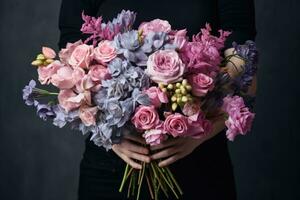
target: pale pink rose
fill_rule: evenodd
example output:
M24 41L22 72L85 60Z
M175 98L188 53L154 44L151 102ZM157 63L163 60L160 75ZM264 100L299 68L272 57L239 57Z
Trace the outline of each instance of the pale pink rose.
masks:
M201 109L200 106L200 102L192 102L194 103L189 102L185 104L182 110L183 114L189 117L199 113Z
M63 65L63 64L58 61L54 61L54 62L44 67L40 67L37 69L40 83L43 84L49 84L51 80L51 78L57 71L59 69L64 66Z
M56 54L54 50L48 47L42 47L42 52L45 57L49 59L54 59L56 56Z
M168 21L159 19L155 19L149 22L143 22L139 27L138 29L140 32L141 30L143 35L146 35L151 32L162 32L169 33L171 30L171 26Z
M82 45L77 46L72 53L70 58L69 60L69 64L74 67L80 67L84 69L88 69L91 61L92 61L94 54L94 47L91 45L82 44Z
M177 52L173 50L159 50L149 56L149 58L147 62L147 66L146 73L154 82L167 84L176 82L181 80L183 75L185 71L185 66L182 62Z
M240 134L243 135L244 135L251 130L251 128L255 115L254 113L251 113L247 107L243 107L239 112L233 113L233 115L229 116L229 117L227 121L225 121L225 126L226 125L228 129L226 133L227 138L231 141L234 141L235 137Z
M88 73L93 81L98 82L103 80L110 79L111 77L109 71L106 66L100 65L95 65L91 66L89 71Z
M59 105L67 111L65 112L68 112L75 109L80 107L81 105L81 100L80 102L76 102L70 101L70 98L75 97L78 95L72 91L74 90L70 90L70 89L68 90L60 90L58 97Z
M83 44L81 40L78 41L74 43L67 43L66 48L62 48L59 53L59 57L61 61L62 62L66 64L69 64L69 61L72 54L76 47Z
M214 86L214 82L212 78L204 74L200 73L198 74L193 74L188 77L188 82L190 83L192 87L192 91L193 95L200 97L205 96L208 92L212 90Z
M92 79L90 76L91 75L86 74L88 75L84 75L84 77L76 83L76 91L80 93L84 92L85 91L91 90L95 85L96 87L96 84Z
M96 107L92 107L84 106L80 108L79 113L79 117L85 126L89 126L97 124L96 123L96 115L98 111L98 108Z
M94 49L94 56L97 61L101 63L107 63L114 59L117 55L116 50L111 41L106 40L102 40L98 45L99 46Z
M188 135L188 118L178 113L174 113L176 114L169 115L165 120L164 125L164 129L166 132L174 137L184 137Z
M131 120L135 127L139 130L149 130L155 128L160 122L159 116L154 106L139 106L136 110L134 115L132 119Z
M75 103L83 105L87 104L87 105L91 106L91 92L89 91L84 91L80 93L79 93L75 96L69 98L68 101L72 103Z
M147 94L150 99L152 105L153 105L157 108L163 103L168 103L168 95L167 97L166 93L162 92L160 88L156 87L152 86L154 87L150 87L149 89L145 90L145 94Z
M207 135L211 133L212 129L212 124L209 120L205 119L204 114L201 112L196 113L198 114L193 115L188 118L188 135L186 136L192 137L196 139L200 139L202 137Z
M74 67L73 69L72 76L74 83L77 84L80 82L81 82L81 81L86 74L85 70L79 67Z
M147 144L149 144L151 146L158 145L160 144L168 138L165 131L164 130L162 124L160 125L154 129L148 130L147 129L143 135L142 135L145 139Z
M72 89L70 88L74 87L75 83L72 74L73 76L73 69L70 67L64 66L66 67L62 67L57 70L56 74L53 74L51 78L51 82L52 84L60 89Z

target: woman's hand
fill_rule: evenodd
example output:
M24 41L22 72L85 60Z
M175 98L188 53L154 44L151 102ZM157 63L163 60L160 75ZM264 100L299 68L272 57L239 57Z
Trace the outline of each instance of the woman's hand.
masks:
M143 146L142 145L142 144L146 144L144 138L132 135L126 134L120 144L114 144L112 148L113 151L128 164L134 168L137 169L142 169L142 165L136 161L140 161L148 163L150 162L149 149Z
M196 147L200 145L204 140L202 139L196 139L185 137L187 138L174 138L166 140L164 143L151 147L151 151L160 150L152 155L151 154L151 159L155 160L158 159L163 159L159 164L160 167L164 167L171 164L184 157L192 153Z
M213 124L213 129L211 133L199 139L188 138L176 138L167 140L161 144L159 145L153 146L151 147L151 151L158 151L152 155L151 154L151 159L155 160L158 159L162 159L159 163L159 167L164 167L171 164L184 157L192 153L196 147L197 147L206 141L213 137L219 133L225 128L225 124L223 116L221 116L211 120Z

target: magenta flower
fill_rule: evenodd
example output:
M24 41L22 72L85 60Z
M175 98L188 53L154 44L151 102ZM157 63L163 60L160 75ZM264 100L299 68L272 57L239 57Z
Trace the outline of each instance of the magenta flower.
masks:
M187 42L181 50L180 55L183 61L187 66L188 72L195 73L202 73L209 74L213 71L218 71L218 67L220 64L222 58L220 54L221 49L224 47L224 43L226 39L230 33L228 32L224 32L220 29L220 36L218 37L211 35L211 29L208 23L205 29L201 29L201 32L198 34L193 36L192 42Z
M251 130L251 128L255 115L255 114L250 112L248 108L246 107L242 98L237 96L228 96L223 99L224 103L222 109L226 112L227 112L229 116L226 122L225 123L228 129L226 133L227 138L231 141L234 141L235 137L240 134L244 135Z

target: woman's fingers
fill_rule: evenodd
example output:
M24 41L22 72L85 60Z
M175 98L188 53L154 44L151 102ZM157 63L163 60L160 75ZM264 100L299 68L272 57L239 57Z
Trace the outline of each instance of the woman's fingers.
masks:
M176 154L160 162L159 163L159 167L165 167L175 162L181 158L179 154Z
M129 152L125 153L127 156L133 159L134 159L144 162L149 163L151 161L150 157L142 154L140 154L133 152Z
M151 159L157 160L155 159L160 159L164 158L169 157L177 153L178 153L178 148L172 147L165 149L158 152L152 155L151 154Z
M179 143L180 142L179 139L169 139L167 140L162 143L158 145L155 145L150 147L151 151L153 151L157 150L162 149L173 146Z
M149 149L145 147L135 144L127 140L123 140L122 144L121 142L122 147L125 147L123 148L129 151L135 152L137 153L146 155L149 154Z
M134 141L139 143L147 145L146 144L146 143L145 139L141 136L134 135L129 133L129 134L124 135L124 138Z
M117 144L114 144L112 148L115 153L123 160L132 167L136 169L142 169L142 165L136 162L131 159L124 153L123 154L121 149L123 149L119 147L121 146Z

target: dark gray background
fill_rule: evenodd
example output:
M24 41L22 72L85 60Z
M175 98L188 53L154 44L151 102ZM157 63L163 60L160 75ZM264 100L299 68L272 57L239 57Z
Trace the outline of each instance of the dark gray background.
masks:
M41 1L27 0L4 1L0 0L0 32L1 36L0 63L0 111L0 199L11 200L71 200L76 199L77 186L79 170L79 164L84 147L84 137L78 133L54 127L49 123L45 123L36 117L33 109L24 106L21 96L21 90L28 80L37 77L35 69L29 65L30 61L40 49L40 45L56 46L58 39L57 21L60 4L60 0ZM258 34L257 41L261 54L257 102L257 116L253 131L249 136L239 138L230 146L236 177L239 200L293 200L300 199L300 158L297 147L300 141L299 122L298 116L299 106L299 87L300 33L299 0L256 0L256 14Z

